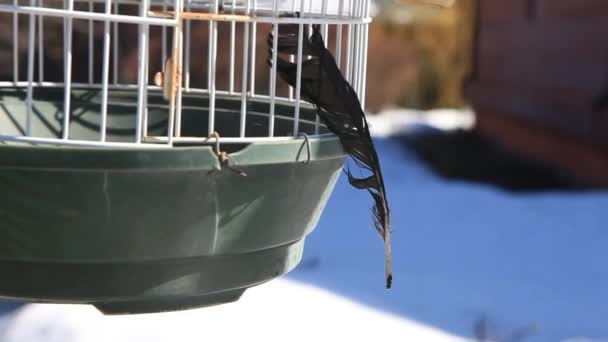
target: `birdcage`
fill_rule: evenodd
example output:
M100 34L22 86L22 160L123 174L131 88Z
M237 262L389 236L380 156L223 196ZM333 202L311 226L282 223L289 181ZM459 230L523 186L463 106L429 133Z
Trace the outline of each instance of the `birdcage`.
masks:
M300 82L293 88L278 79L276 66L268 66L267 36L283 24L298 24L300 32L306 32L319 23L328 46L346 78L364 101L370 0L217 1L93 0L3 0L0 4L1 32L0 111L0 262L0 297L36 302L76 303L91 304L108 314L168 311L237 301L245 289L278 277L294 268L301 259L304 237L314 229L339 175L345 156L339 140L319 121L314 107L300 96ZM299 66L305 59L300 38L298 53L290 58ZM298 16L281 15L298 12Z

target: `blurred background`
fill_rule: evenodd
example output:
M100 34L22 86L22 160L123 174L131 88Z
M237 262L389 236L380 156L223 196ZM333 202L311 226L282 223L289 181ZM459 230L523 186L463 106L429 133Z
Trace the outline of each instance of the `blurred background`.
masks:
M388 0L377 0L374 7L374 22L370 25L366 108L383 167L393 216L394 290L383 290L382 245L372 227L367 196L352 189L342 177L314 233L309 237L303 262L290 275L250 290L241 301L226 306L175 313L106 318L89 306L0 304L0 341L173 341L216 340L293 341L370 339L388 341L595 341L608 341L608 192L608 63L608 2L604 0L458 0L449 8ZM136 26L121 25L121 80L136 80L137 53L133 42ZM86 48L79 52L78 45L87 43L88 23L74 21L74 78L86 81ZM200 56L199 68L192 71L205 77L207 25L193 23L193 56ZM49 44L44 57L49 66L45 78L62 80L61 44ZM12 46L0 29L0 64L10 65ZM227 74L228 60L220 28L218 70ZM46 22L47 41L60 40L60 21ZM151 64L160 66L159 39L151 42ZM264 74L265 39L258 39L260 76ZM22 15L20 47L25 59L27 19ZM255 83L260 94L267 90L268 81L263 75ZM95 23L95 37L101 42L102 23ZM10 15L0 14L0 25L10 25ZM11 79L13 70L1 69L0 78ZM269 30L261 25L258 34L264 37Z

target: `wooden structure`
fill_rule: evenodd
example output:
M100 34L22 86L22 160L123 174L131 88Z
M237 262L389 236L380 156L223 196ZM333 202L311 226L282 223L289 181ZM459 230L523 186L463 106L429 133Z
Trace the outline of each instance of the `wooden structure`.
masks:
M476 30L474 42L474 59L471 77L465 86L465 94L478 114L478 127L480 131L496 138L525 154L558 166L595 185L608 186L608 37L608 0L478 0Z

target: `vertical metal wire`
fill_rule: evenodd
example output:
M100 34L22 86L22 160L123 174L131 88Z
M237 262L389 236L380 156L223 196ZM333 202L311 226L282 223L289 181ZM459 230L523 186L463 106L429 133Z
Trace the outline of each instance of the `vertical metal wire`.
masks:
M31 137L32 131L33 89L34 67L35 41L35 29L36 19L35 15L31 14L29 16L28 43L28 54L27 77L28 81L27 92L26 105L27 109L26 116L26 135ZM30 0L30 6L35 6L35 0Z
M166 26L162 26L161 33L161 61L160 70L164 70L165 60L166 62L167 56L167 28ZM165 12L167 11L167 6L165 2L165 0L163 0L162 10Z
M312 13L313 7L313 1L315 0L309 0L308 13ZM312 24L309 24L308 27L308 33L307 37L309 37L312 35L313 31L313 29ZM307 56L307 59L311 59L313 57L311 56ZM304 10L301 11L304 12Z
M357 67L358 45L357 47L358 39L357 41L359 28L358 24L353 24L353 34L351 37L352 41L351 44L353 50L351 66L351 84L354 90L357 91ZM351 13L354 18L358 18L358 4L360 0L353 0L353 8Z
M363 69L362 74L362 78L360 95L360 99L362 107L365 111L366 97L366 88L368 63L369 33L369 24L365 24L363 42L364 46L363 49L363 60L362 65ZM365 7L364 14L366 18L370 17L371 4L371 0L365 0Z
M243 64L241 90L241 104L240 137L245 137L246 131L247 102L247 82L249 54L249 34L250 24L244 22L243 45ZM245 14L249 16L251 9L251 0L247 0Z
M16 87L19 80L19 23L19 18L17 13L13 13L13 81ZM18 0L13 0L14 6L18 6Z
M342 42L343 30L343 26L342 24L338 24L337 26L336 24L336 61L339 68L341 68L342 64ZM343 17L344 4L344 0L339 0L338 11L338 17L341 18Z
M360 24L354 24L353 43L353 50L352 73L352 79L351 84L357 93L358 91L358 85L360 73L360 64L359 66L361 50L359 45L360 41ZM355 18L360 18L360 6L361 0L355 0L355 3L353 13Z
M361 64L362 50L361 52L362 44L362 24L358 23L356 26L355 37L354 35L356 52L354 56L355 58L354 64L355 76L353 83L355 89L359 94L360 88L361 73L362 67L361 69ZM363 0L356 0L357 5L356 8L356 17L361 19L362 5Z
M272 67L270 71L270 78L269 95L270 99L269 120L269 137L274 137L275 113L276 105L275 101L276 93L277 64L278 46L278 42L279 26L278 21L275 21L273 28L273 46L272 63ZM273 15L276 19L278 16L278 0L273 0Z
M106 139L108 102L109 65L110 49L110 24L108 20L105 20L104 25L103 59L102 74L102 88L101 111L100 134L100 141L105 143ZM110 0L105 0L105 14L111 14L112 5Z
M179 84L175 96L175 125L174 136L179 137L181 136L182 120L182 98L183 88L181 83L184 79L182 76L183 69L182 61L184 61L184 49L185 49L187 63L189 63L189 53L190 55L188 40L189 36L186 40L187 48L184 48L184 39L183 21L180 19L180 25L177 34L177 38L174 34L174 39L177 40L177 45L173 43L174 49L173 56L175 57L173 61L179 61L176 71L179 75ZM179 4L175 4L180 6L180 13L183 8L183 0L180 0ZM186 29L188 26L188 21L186 24ZM187 70L188 66L186 66Z
M62 139L66 141L69 137L69 128L71 109L71 87L72 79L71 81L72 67L72 18L65 18L64 21L64 103L63 130ZM67 4L67 10L73 12L74 0L66 0Z
M38 19L38 78L41 85L44 80L44 55L45 57L44 50L44 25L43 16L39 14ZM38 5L42 9L44 6L43 0L39 0Z
M322 27L322 36L328 48L329 48L328 43L328 26L327 24L323 24ZM323 0L322 3L322 13L324 17L327 16L328 10L328 0Z
M288 88L288 96L289 100L293 100L293 96L294 88L290 85ZM292 0L291 13L295 13L296 7L296 0ZM290 55L290 62L293 63L294 63L295 59L295 56L294 55Z
M297 63L296 82L296 100L294 112L293 133L296 137L299 133L299 120L300 116L301 94L301 78L302 74L303 52L303 40L304 26L301 21L299 24L298 37L297 58L296 65ZM302 17L304 17L305 0L301 0L300 8L302 13Z
M139 31L138 36L139 40L138 55L138 92L137 107L136 130L135 143L140 144L142 140L142 126L145 109L145 101L147 84L146 83L146 77L147 73L146 66L146 60L148 56L148 41L147 28L148 24L139 24L138 27ZM141 0L139 14L141 18L146 18L149 4L148 0Z
M94 39L94 31L93 20L89 20L88 25L88 81L89 85L93 85L94 73L94 43L93 45ZM89 0L88 4L89 6L89 12L94 12L93 1Z
M347 29L347 38L346 55L345 68L346 78L348 82L352 82L352 71L351 67L352 53L352 48L353 24L348 24ZM351 18L353 17L353 0L349 0L348 17Z
M234 94L235 62L235 40L236 22L231 20L230 27L230 46L229 79L229 92L231 95ZM231 13L235 14L234 13L235 5L235 0L231 0Z
M217 21L213 20L210 20L210 40L209 69L209 107L208 130L210 136L215 130L216 84L217 51ZM213 12L217 14L219 7L219 0L214 0Z
M177 87L177 94L175 93L175 89L171 89L170 108L169 107L168 139L169 146L172 146L175 133L176 120L181 127L181 114L182 110L181 105L181 101L179 102L176 100L181 99L182 91L181 83L182 63L183 33L183 21L179 16L183 11L183 0L174 0L174 7L175 17L178 21L177 26L174 27L173 32L172 57L173 62L171 71L166 71L174 77L176 77L180 80L173 86Z
M251 97L255 97L255 90L256 54L257 30L257 23L253 22L251 25L251 60L250 67L251 65L250 74L250 93ZM257 9L257 0L253 0L253 7L252 12L253 10L254 14Z
M211 86L211 73L212 65L211 63L213 51L212 42L213 38L212 27L212 20L209 20L208 25L208 36L207 53L208 51L207 58L207 90L210 94Z
M356 86L357 93L360 93L362 89L363 68L364 42L363 43L364 35L364 28L365 30L364 24L358 24L357 47L358 52L357 57L357 88ZM358 17L363 19L364 15L364 0L359 0L359 6Z
M358 60L357 64L358 78L357 80L358 84L357 90L360 95L362 88L363 74L364 66L363 66L365 50L364 41L364 33L366 25L364 24L359 24L358 41ZM364 18L365 11L364 4L366 0L360 0L359 18Z
M191 20L187 20L185 24L185 39L185 45L184 49L186 50L181 53L184 54L185 52L185 62L184 60L185 68L185 75L184 79L185 83L185 88L186 92L190 92L190 67L191 61L190 63L191 57L191 28L192 24ZM192 0L188 0L186 5L186 9L190 12ZM178 132L177 136L181 136L181 125L177 127L177 132ZM183 42L179 44L183 44Z
M113 46L112 50L113 54L113 81L114 85L117 85L119 80L119 72L118 68L119 64L119 46L118 42L119 26L118 22L114 22L113 27L113 40L112 38ZM114 13L119 15L119 5L116 1L114 4Z
M145 63L144 70L145 70L144 77L144 107L142 121L142 140L147 137L148 131L148 95L149 75L150 67L149 69L150 51L150 43L149 45L150 37L150 28L148 24L144 26L147 42L148 40L147 46L145 52L144 65ZM146 12L148 9L146 7Z
M323 23L322 28L322 36L325 42L327 49L329 49L328 29L328 25ZM328 8L328 2L327 0L323 0L322 3L322 13L324 17L327 16ZM320 118L317 114L317 116L315 116L315 134L319 134L320 128Z

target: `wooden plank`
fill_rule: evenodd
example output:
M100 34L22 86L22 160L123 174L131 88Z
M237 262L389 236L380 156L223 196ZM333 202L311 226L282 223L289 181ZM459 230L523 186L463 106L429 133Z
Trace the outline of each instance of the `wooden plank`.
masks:
M599 112L593 112L592 104L595 97L608 91L608 19L608 0L526 0L522 1L480 0L480 27L478 40L475 79L465 87L465 96L469 99L478 115L478 128L488 134L503 140L534 157L555 163L596 184L608 185L608 107Z
M514 25L507 27L483 27L479 37L477 76L480 80L495 82L503 81L540 85L544 84L583 89L593 92L608 85L608 45L605 38L608 34L608 20L594 20L536 25Z
M607 49L606 39L608 32L608 21L604 18L589 18L578 20L566 20L558 22L500 25L486 25L481 27L480 34L480 43L482 48L502 53L506 50L533 49L543 49L554 52L568 52L573 53L577 52L587 54L594 51L601 52ZM606 59L606 55L598 57Z
M608 148L608 107L604 107L603 109L597 112L593 113L592 117L591 128L591 138L593 142L600 146Z
M482 134L487 135L532 158L554 165L563 169L591 185L604 187L608 185L608 149L597 147L580 140L542 126L535 125L509 116L499 112L487 111L478 111L478 117L476 121L476 127Z
M578 18L582 19L597 18L604 18L608 17L608 1L604 0L572 0L568 1L548 0L536 0L538 3L538 9L539 19L550 21L555 20L571 19Z
M504 113L517 118L548 127L561 132L586 140L590 139L592 123L592 111L591 104L594 98L591 94L574 89L550 87L534 87L511 83L483 83L475 80L466 88L466 95L476 111L487 111Z
M525 16L527 3L528 0L480 0L479 4L480 8L479 9L480 13L481 25L494 25L494 24L515 22L523 20Z
M608 65L597 61L584 61L573 56L551 54L544 51L540 51L532 54L528 53L523 54L484 56L478 60L477 77L480 81L496 83L502 82L523 84L532 86L563 87L573 88L593 93L598 93L608 85Z

